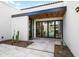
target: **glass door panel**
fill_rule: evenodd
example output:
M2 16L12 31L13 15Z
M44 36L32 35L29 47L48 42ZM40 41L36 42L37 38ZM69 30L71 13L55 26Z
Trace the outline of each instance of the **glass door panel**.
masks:
M43 33L41 33L43 38L44 37L47 37L47 22L42 22L42 26L41 24L42 28L41 32Z
M49 31L48 29L49 33L48 31L49 37L54 37L54 22L53 21L48 23L50 24L48 25L49 27Z
M36 22L36 37L41 37L41 22Z
M56 27L54 28L56 28L55 32L57 32L55 34L56 38L61 38L62 32L62 26L61 21L56 21Z

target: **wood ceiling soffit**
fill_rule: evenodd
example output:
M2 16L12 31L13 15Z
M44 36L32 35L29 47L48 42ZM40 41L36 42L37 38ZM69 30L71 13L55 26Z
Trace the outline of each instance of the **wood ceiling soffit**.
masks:
M49 18L53 18L60 17L64 17L65 11L61 10L63 11L49 13L40 14L36 15L30 16L31 19L38 19Z

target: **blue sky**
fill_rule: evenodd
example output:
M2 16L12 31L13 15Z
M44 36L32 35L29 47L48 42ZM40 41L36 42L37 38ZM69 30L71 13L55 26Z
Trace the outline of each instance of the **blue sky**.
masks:
M24 8L28 8L34 6L40 5L53 2L55 1L10 1L8 2L17 8L20 9Z

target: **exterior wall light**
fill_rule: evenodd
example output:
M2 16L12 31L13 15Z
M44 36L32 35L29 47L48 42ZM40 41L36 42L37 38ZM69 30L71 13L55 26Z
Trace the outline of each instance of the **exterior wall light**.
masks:
M79 7L78 7L75 9L78 14L79 11Z

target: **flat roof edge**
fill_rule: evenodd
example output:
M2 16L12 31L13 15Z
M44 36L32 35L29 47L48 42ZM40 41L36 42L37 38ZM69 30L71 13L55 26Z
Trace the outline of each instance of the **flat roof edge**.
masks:
M33 16L31 14L35 15L39 13L40 15L40 11L36 11L36 12L24 13L12 15L12 18L24 16ZM54 12L60 10L63 8L66 10L66 6L61 7L54 8L44 10L43 9L41 13L43 13ZM62 8L60 9L58 8ZM59 10L57 10L57 9L58 9ZM49 10L49 11L48 12L48 10Z

